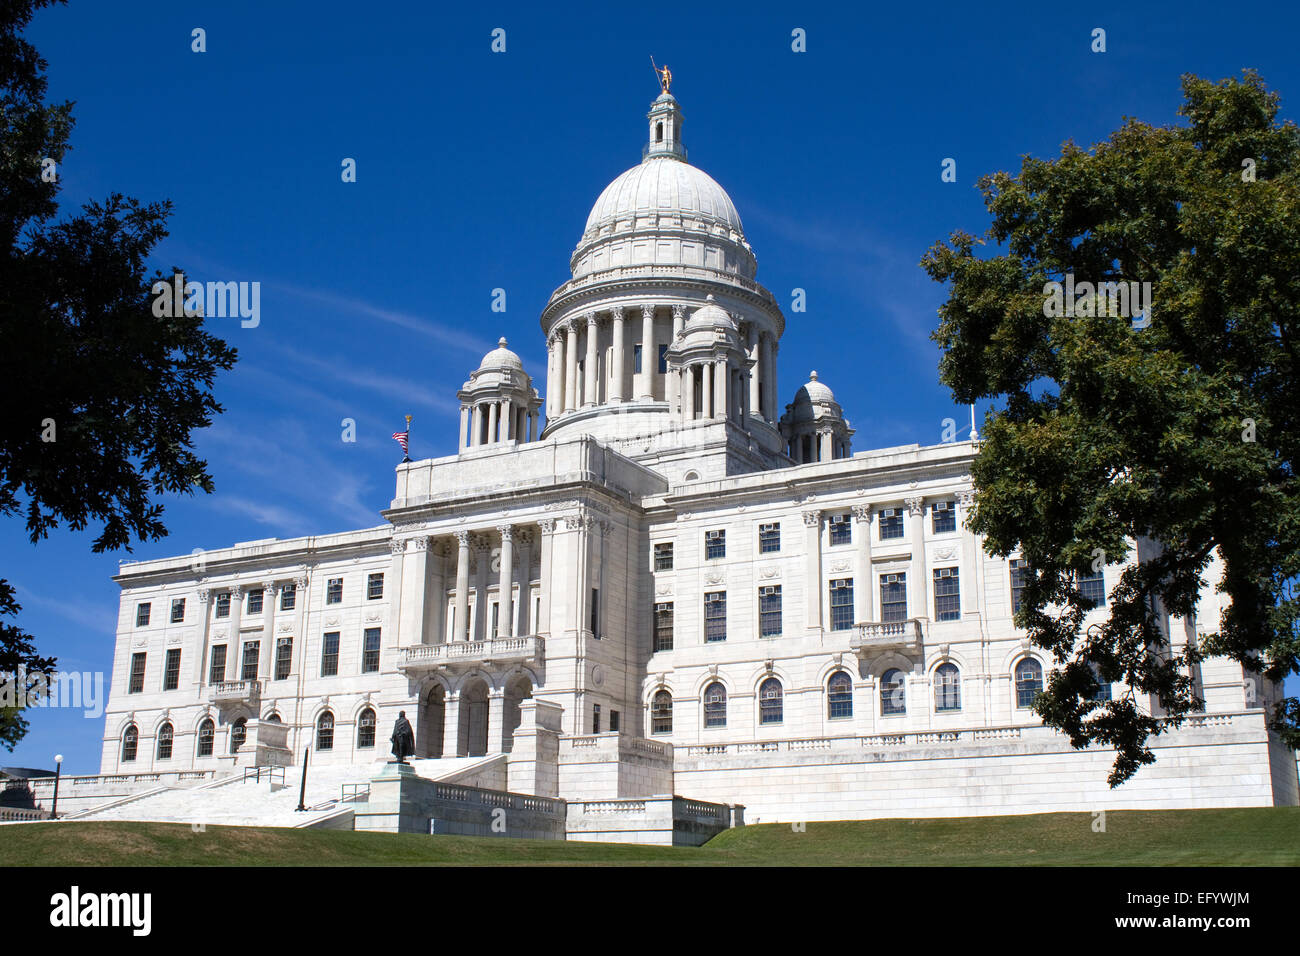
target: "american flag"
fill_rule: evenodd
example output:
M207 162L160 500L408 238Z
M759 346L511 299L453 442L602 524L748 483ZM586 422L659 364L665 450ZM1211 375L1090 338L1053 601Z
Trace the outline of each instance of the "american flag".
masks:
M391 438L399 443L403 451L404 455L409 455L408 443L409 431L394 432Z

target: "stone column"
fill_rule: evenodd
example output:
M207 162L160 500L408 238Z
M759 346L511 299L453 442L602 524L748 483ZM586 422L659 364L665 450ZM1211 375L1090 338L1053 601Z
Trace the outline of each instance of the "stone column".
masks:
M468 446L471 448L477 447L481 433L481 425L483 408L481 404L475 404L471 409L470 432Z
M701 365L702 381L700 418L713 418L714 412L713 361L706 361Z
M598 332L598 319L595 312L585 313L586 324L585 380L582 406L588 407L598 405L598 363L597 354Z
M657 363L657 355L654 339L654 305L642 305L642 373L641 380L638 390L639 397L643 400L653 400L653 386L655 370Z
M765 410L765 419L770 422L776 422L779 417L779 401L777 393L776 361L777 349L777 342L771 334L764 333L760 340L762 388L766 389Z
M726 359L716 359L715 363L716 367L714 371L714 398L713 417L724 420L729 417L729 404L730 370Z
M670 413L680 415L680 373L674 365L668 363L665 375L665 398L669 405Z
M833 455L832 435L829 429L821 432L818 437L820 444L820 453L819 460L824 462L833 460L834 454Z
M499 441L498 430L498 403L494 401L489 403L487 444L493 444Z
M420 537L411 541L409 550L404 557L397 646L407 647L424 643L423 631L426 615L426 589L429 541L427 537Z
M505 398L501 403L500 428L500 442L507 442L518 438L516 423L516 411L511 400Z
M487 743L487 750L488 754L502 753L507 749L504 745L503 731L504 723L504 690L494 688L489 691L487 720L488 724Z
M445 559L445 545L434 538L428 541L428 582L425 589L425 605L423 635L423 642L431 644L444 643L446 630L444 618L446 602Z
M229 627L229 637L227 642L226 681L235 681L239 679L242 660L242 639L240 633L240 625L242 616L243 598L243 589L240 585L236 585L231 588Z
M906 504L909 511L909 536L912 550L908 576L908 596L909 616L915 618L928 618L928 581L926 577L926 570L924 524L924 498L919 496L906 499Z
M449 692L444 699L444 739L442 753L444 757L454 757L464 755L466 751L461 748L459 729L459 713L460 707L459 692Z
M612 360L613 370L610 399L614 402L621 402L626 398L625 381L625 334L624 311L622 307L615 307L612 311Z
M557 411L557 400L560 395L562 387L562 372L557 371L557 360L559 356L558 338L552 333L547 340L548 355L547 376L547 385L545 405L548 418L553 418Z
M568 412L575 410L577 406L577 340L578 336L576 319L567 319L565 325L567 340L564 348L565 370L565 383L563 401L563 411Z
M528 635L533 633L533 623L530 619L531 611L531 570L533 533L527 529L522 529L517 534L520 554L519 563L519 601L517 635Z
M478 536L474 542L476 563L475 614L474 640L482 641L490 637L489 631L490 605L488 594L488 576L490 560L490 544L484 536Z
M874 618L874 595L875 587L871 561L872 506L868 505L858 505L852 507L856 553L855 586L855 623L873 622Z
M759 342L760 334L755 323L751 322L749 326L749 338L747 351L749 374L748 389L749 415L759 414L760 404L760 371Z
M202 615L202 626L200 639L197 649L193 682L197 688L206 682L207 674L205 667L209 654L211 623L212 618L211 613L212 591L208 588L200 588L197 593L200 611Z
M299 699L301 699L301 679L303 675L307 641L305 625L309 601L310 578L308 574L303 574L295 578L295 624L293 652L291 660L291 672L300 675L300 688Z
M674 341L683 333L686 317L686 306L682 304L672 305L672 318L673 322L672 331Z
M806 624L808 628L820 629L822 625L822 609L821 593L822 589L821 560L821 512L815 510L802 512L805 531L805 553Z
M469 443L469 406L462 404L460 408L460 412L459 451L465 451Z
M454 532L458 545L454 629L454 639L463 642L469 640L469 565L470 555L468 531L461 530Z
M275 652L275 622L280 586L272 581L263 584L264 622L263 636L259 647L258 678L265 690L271 675L271 662Z
M692 421L695 413L694 404L694 368L688 365L682 368L679 373L679 386L681 419L683 423Z
M501 538L501 548L498 585L499 591L499 608L497 632L493 637L501 638L514 636L513 621L513 528L509 525L504 525L497 528Z
M974 493L970 491L957 493L957 526L962 536L962 556L960 578L962 616L978 614L978 584L980 577L980 559L981 549L976 535L965 527L967 520L974 505Z
M544 518L537 521L541 538L539 564L539 610L538 619L533 626L534 634L548 634L550 630L550 609L552 585L551 576L553 561L552 555L554 542L555 519Z

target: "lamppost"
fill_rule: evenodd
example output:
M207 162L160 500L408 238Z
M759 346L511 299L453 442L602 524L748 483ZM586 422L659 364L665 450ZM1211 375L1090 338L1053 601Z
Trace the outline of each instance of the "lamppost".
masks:
M56 765L56 778L53 797L51 815L51 819L57 819L57 805L58 793L63 755L58 753L54 758Z

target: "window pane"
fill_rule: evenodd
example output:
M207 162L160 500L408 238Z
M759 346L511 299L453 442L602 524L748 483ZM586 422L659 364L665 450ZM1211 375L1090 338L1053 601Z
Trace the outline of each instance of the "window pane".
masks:
M296 604L296 585L292 584L286 584L281 591L280 604L280 610L291 610L295 608Z
M880 688L882 715L897 715L906 713L905 685L904 676L898 669L891 669L882 676Z
M653 734L670 734L672 730L672 712L673 708L671 694L666 691L659 691L654 696L651 709Z
M880 580L881 602L881 622L886 623L901 622L907 620L907 605L906 572L900 572L892 574L882 575Z
M782 630L782 591L780 585L764 587L760 589L760 637L778 636Z
M828 717L834 719L852 717L853 712L852 699L852 681L848 674L841 672L836 672L828 682Z
M367 585L367 600L374 600L383 598L383 591L384 577L383 573L373 573L368 576Z
M660 603L655 605L654 638L654 652L673 650L674 606L672 602Z
M935 502L931 505L932 523L933 533L938 534L956 531L956 515L955 502L949 501Z
M832 546L852 543L852 527L849 515L835 515L830 518L829 525L830 542Z
M759 538L759 553L774 553L780 551L780 523L771 523L760 525Z
M277 652L275 674L275 680L283 680L288 678L290 674L292 655L293 637L277 638Z
M960 619L960 592L958 568L938 568L933 571L934 579L935 612L937 621L951 621Z
M181 648L168 649L166 656L163 690L168 691L178 689L179 683Z
M667 542L665 543L657 543L654 547L654 570L659 571L672 570L674 566L674 552L673 543Z
M883 540L903 538L904 534L903 518L901 509L885 509L879 512L880 539Z
M378 672L379 664L381 629L377 628L365 629L363 640L363 658L362 673Z
M329 632L324 635L322 654L321 676L336 676L338 672L339 632Z
M260 642L250 642L244 643L241 680L250 681L257 679L257 671L260 653Z
M705 727L720 727L726 725L726 692L721 684L715 682L706 688L704 697Z
M717 559L724 558L726 553L725 536L725 530L714 531L706 532L706 559Z
M705 642L725 641L726 637L726 592L713 592L705 594Z
M938 668L935 673L935 703L937 711L953 711L960 710L960 674L958 668L950 663L945 663Z
M222 683L225 679L226 645L216 645L212 647L211 653L209 679L210 684Z
M851 629L853 625L854 609L853 583L852 579L840 579L830 582L830 596L831 630L835 631Z
M146 658L146 653L134 653L132 657L128 693L143 693L144 685Z
M782 723L783 719L783 694L782 687L779 681L773 678L768 678L760 687L759 693L760 705L760 724Z

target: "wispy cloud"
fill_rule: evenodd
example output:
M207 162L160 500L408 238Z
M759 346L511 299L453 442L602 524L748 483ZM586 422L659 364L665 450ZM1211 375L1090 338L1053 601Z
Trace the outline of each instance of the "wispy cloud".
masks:
M310 530L311 522L301 514L274 504L258 502L248 498L235 495L217 494L206 500L212 507L251 518L259 523L271 526L279 530L297 532Z
M44 596L17 582L12 582L20 605L26 610L37 609L50 613L69 621L88 631L101 634L105 633L112 634L116 632L117 616L116 608L95 605L66 596L57 599Z

